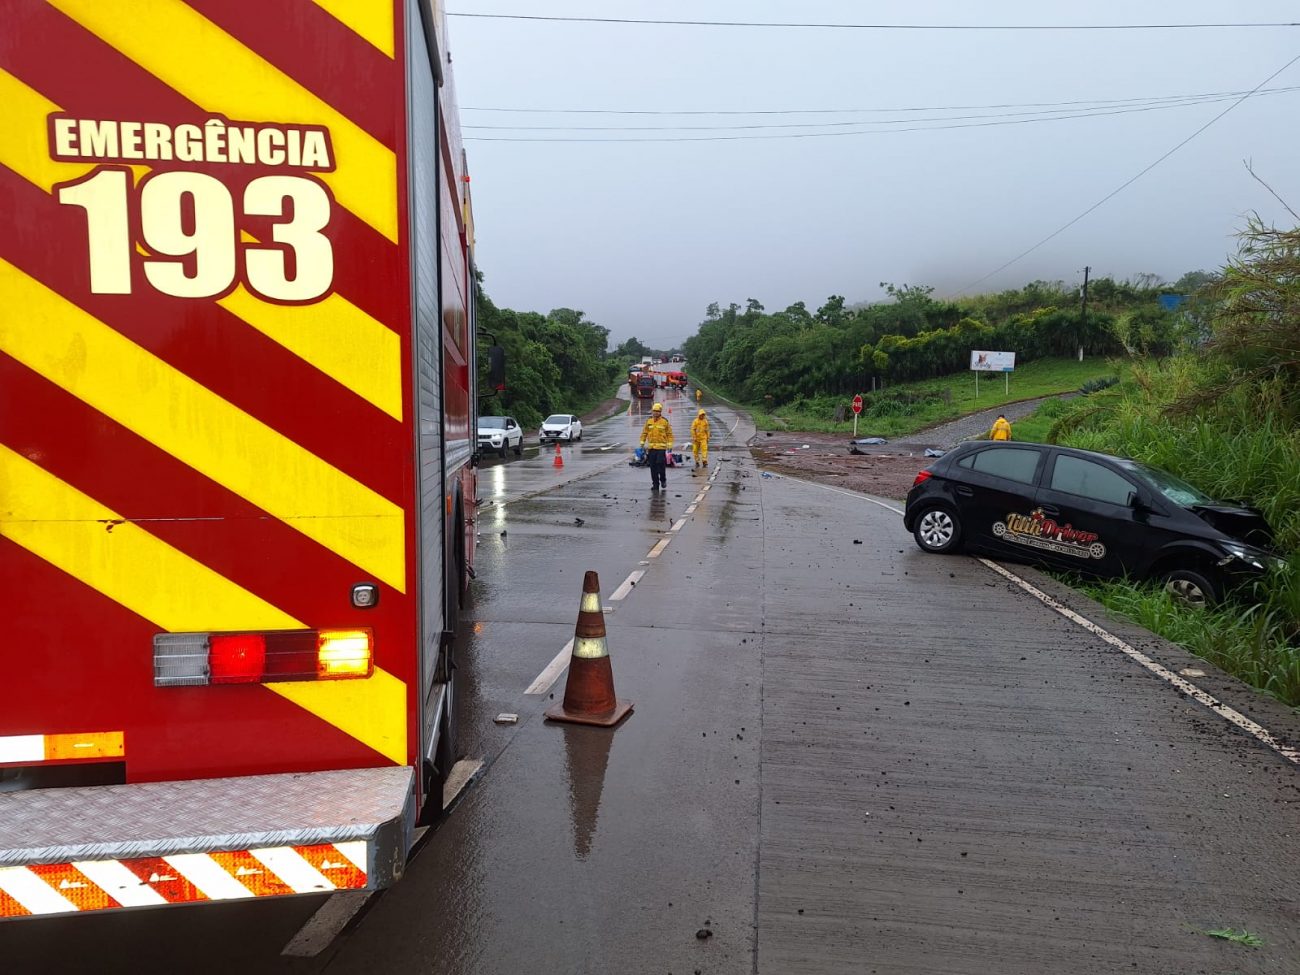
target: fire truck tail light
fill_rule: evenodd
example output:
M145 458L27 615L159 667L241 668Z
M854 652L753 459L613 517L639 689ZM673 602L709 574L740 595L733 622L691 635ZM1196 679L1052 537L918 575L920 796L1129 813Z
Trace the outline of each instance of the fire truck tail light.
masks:
M369 678L373 673L373 631L364 629L273 631L258 633L166 633L154 636L154 684L159 687Z
M266 669L267 643L264 634L222 634L209 637L209 660L210 682L214 684L243 683L256 683L262 680Z
M317 676L321 679L356 678L370 677L373 672L373 640L372 631L368 629L352 630L328 630L319 632L317 646Z

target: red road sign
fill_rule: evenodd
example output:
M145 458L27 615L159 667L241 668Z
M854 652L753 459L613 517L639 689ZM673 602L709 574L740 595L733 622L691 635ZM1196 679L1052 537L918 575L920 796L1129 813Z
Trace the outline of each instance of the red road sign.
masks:
M855 415L862 413L863 403L862 395L858 394L854 396L852 403L852 410Z

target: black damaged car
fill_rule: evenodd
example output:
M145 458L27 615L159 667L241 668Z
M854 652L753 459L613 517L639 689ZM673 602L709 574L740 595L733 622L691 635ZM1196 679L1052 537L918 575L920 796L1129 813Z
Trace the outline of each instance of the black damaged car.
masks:
M1009 442L962 444L918 475L906 501L904 523L924 552L945 553L965 548L1003 559L1030 562L1094 576L1160 580L1178 597L1191 604L1215 603L1240 583L1263 574L1278 560L1272 553L1273 534L1260 511L1236 504L1218 502L1173 475L1129 459L1053 445Z

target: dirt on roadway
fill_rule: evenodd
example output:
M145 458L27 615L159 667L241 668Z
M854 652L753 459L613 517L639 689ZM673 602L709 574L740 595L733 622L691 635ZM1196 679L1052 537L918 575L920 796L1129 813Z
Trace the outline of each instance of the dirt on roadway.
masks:
M798 433L767 434L760 433L750 445L761 469L891 499L904 499L918 472L933 463L933 459L924 457L922 448L889 445L857 448L869 452L855 455L848 452L848 441L842 434Z

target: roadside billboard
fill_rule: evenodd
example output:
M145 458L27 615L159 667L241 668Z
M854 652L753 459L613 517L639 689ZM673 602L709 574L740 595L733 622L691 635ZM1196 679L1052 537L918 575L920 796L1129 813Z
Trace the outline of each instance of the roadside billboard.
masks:
M1015 353L999 351L981 351L971 350L970 369L974 371L1003 372L1010 372L1014 370L1015 364Z

